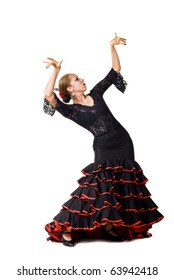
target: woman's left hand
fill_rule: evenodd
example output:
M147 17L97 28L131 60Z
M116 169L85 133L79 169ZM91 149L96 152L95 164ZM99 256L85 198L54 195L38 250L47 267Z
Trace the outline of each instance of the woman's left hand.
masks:
M110 45L112 46L122 44L122 45L126 45L126 39L125 39L121 37L117 37L117 35L115 32L115 38L110 41Z

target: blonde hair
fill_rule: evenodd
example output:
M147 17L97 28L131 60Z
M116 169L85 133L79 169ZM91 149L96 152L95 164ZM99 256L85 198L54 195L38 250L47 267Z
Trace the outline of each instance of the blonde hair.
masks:
M70 94L67 90L67 88L70 84L71 81L70 76L69 74L65 74L64 77L63 75L59 81L59 92L63 93L64 96L63 99L64 102L69 103L71 99L71 95Z

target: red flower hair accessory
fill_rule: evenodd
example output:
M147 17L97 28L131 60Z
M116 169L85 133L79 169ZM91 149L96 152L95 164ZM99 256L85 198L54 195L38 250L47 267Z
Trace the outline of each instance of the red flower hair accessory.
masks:
M62 100L64 96L64 94L62 92L59 92L59 96L60 96Z

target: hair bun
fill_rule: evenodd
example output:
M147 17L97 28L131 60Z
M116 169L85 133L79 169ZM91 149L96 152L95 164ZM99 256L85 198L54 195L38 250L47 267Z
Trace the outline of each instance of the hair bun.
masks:
M65 103L69 103L71 99L67 94L64 94L63 100Z

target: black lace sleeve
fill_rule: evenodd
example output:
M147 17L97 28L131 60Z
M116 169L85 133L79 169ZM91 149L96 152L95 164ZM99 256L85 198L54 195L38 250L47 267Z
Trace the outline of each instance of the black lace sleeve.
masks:
M44 98L43 109L44 112L49 115L53 116L55 112L55 109L49 102L46 98Z
M113 84L115 85L117 89L123 93L125 93L124 92L126 88L127 84L123 77L120 73L117 72L112 68L105 78L98 83L91 91L91 93L103 95L106 90Z
M55 93L54 94L54 98L56 99L57 103L55 107L55 108L52 106L46 98L44 99L43 110L46 114L53 116L55 112L56 111L57 111L63 115L63 116L72 120L77 121L77 117L72 105L69 105L64 103L59 99Z

